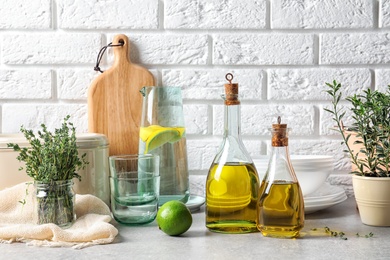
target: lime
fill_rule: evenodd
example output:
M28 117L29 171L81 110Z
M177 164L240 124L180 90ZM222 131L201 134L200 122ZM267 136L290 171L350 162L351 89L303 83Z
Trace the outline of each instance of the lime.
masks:
M182 201L173 200L165 203L158 209L156 220L160 230L171 236L177 236L184 233L191 227L192 223L192 217L191 213L187 207Z
M141 127L140 132L140 137L143 142L146 142L153 133L161 131L164 128L158 125L152 125L145 127Z
M157 125L151 125L147 127L141 127L140 132L140 138L145 144L145 153L155 149L167 143L172 143L176 142L181 139L185 132L185 128L181 127L164 127Z

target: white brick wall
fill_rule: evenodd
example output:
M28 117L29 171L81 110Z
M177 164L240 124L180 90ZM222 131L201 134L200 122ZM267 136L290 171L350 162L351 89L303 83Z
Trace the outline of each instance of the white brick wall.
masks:
M192 35L178 33L176 34L138 34L127 34L134 47L131 50L131 60L136 63L148 64L159 65L157 64L168 65L206 65L208 53L208 38L206 34L199 34L197 33Z
M96 33L55 33L51 32L43 33L39 32L35 33L16 33L4 34L2 38L2 46L1 50L2 54L2 62L7 65L14 64L25 65L48 64L93 64L96 59L96 49L99 49L102 43L101 40L101 35Z
M230 34L225 33L223 34L213 34L213 63L220 65L306 65L313 65L314 61L314 36L307 34L263 34L244 33Z
M206 69L187 69L183 70L162 70L162 80L164 85L169 86L182 86L182 94L184 99L193 100L205 100L203 99L222 101L221 97L223 85L227 83L225 77L227 70L226 69L216 69L212 70ZM231 73L234 75L234 82L240 82L240 93L242 99L261 100L263 91L263 71L260 69L232 69L227 71Z
M314 68L308 69L304 68L302 69L270 69L268 72L268 96L270 100L298 100L331 100L331 98L325 91L329 89L324 83L324 79L331 84L333 78L343 83L343 93L348 96L355 93L363 88L365 89L371 87L371 74L369 69L362 69L358 68L352 69L330 69Z
M131 60L148 68L155 76L157 84L167 86L181 86L183 90L184 110L187 129L187 143L191 180L197 177L204 178L222 138L223 128L223 103L221 97L226 72L232 72L240 87L242 106L242 132L245 145L252 156L265 155L269 146L269 136L268 129L279 114L292 129L290 148L292 154L321 154L334 155L336 171L348 171L349 162L340 145L340 137L330 129L334 124L323 108L330 105L330 100L325 91L325 83L335 79L342 83L347 96L368 88L385 90L390 81L390 0L349 0L345 1L323 0L240 0L197 0L130 0L94 1L72 0L53 1L49 0L0 0L0 132L5 133L17 132L22 124L27 127L37 129L40 123L46 123L50 127L55 127L66 114L70 114L79 132L87 132L87 91L91 82L98 74L93 69L99 49L111 41L116 34L125 33L131 41ZM350 186L349 175L335 171L330 180L334 184ZM103 57L102 68L107 69L113 62L112 50Z
M356 0L336 1L302 1L280 0L274 0L272 7L272 28L275 29L285 28L283 29L294 29L301 28L308 29L312 28L316 29L323 28L342 28L346 29L355 28L372 28L374 24L373 17L373 0Z
M265 28L266 22L266 1L264 0L257 1L249 0L243 0L239 1L235 0L219 1L201 0L197 1L189 0L184 0L180 1L174 0L168 0L164 2L164 9L165 13L164 20L164 26L168 29L177 29L181 28L186 29L231 29L235 28L244 29L258 29Z
M11 30L18 29L43 29L50 30L52 22L52 12L51 14L52 6L51 7L52 0L31 0L27 1L21 0L2 0L0 4L0 29L7 29Z
M158 29L158 0L135 0L131 1L127 0L107 1L95 1L73 0L62 0L58 2L58 22L59 28L66 29Z
M6 133L17 133L19 130L21 125L28 129L40 129L40 124L45 123L50 130L61 126L62 121L67 115L71 115L73 119L72 121L77 129L86 131L88 125L87 120L87 109L85 105L77 104L44 104L33 103L29 104L4 104L2 107L2 130Z
M52 96L52 74L50 70L33 70L29 69L27 70L0 70L0 97L3 99L50 99Z
M323 64L386 64L390 63L390 56L388 54L390 50L390 33L348 33L346 34L342 33L334 34L336 33L321 34L320 45L321 52L320 63Z
M379 26L385 28L387 27L388 29L390 26L390 1L388 0L381 0L380 3L380 8L381 12L379 14Z

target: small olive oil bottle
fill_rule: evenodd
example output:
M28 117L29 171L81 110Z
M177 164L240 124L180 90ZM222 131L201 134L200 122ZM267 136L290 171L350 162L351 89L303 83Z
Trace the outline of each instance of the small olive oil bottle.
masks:
M281 124L281 120L278 116L278 124L273 124L271 129L272 137L272 149L269 163L267 171L262 181L260 189L260 198L258 208L258 222L257 227L265 237L291 238L299 237L299 231L304 227L304 206L303 195L289 157L288 146L288 131L287 124Z

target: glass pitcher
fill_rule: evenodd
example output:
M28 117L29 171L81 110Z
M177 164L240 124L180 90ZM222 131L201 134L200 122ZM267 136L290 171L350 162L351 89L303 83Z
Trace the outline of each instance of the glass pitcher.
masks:
M160 193L159 206L170 200L179 200L186 203L189 197L189 178L187 158L184 120L181 91L181 87L143 87L140 91L143 96L142 115L141 119L139 149L139 154L152 154L160 156Z

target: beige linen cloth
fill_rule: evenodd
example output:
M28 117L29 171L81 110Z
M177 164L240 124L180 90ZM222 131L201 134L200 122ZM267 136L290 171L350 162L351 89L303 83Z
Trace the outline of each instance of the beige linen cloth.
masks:
M47 224L37 225L33 208L33 184L29 185L22 183L10 188L0 191L0 243L24 242L29 245L53 247L72 247L78 249L94 245L112 243L119 231L110 223L111 219L111 214L109 208L103 201L96 197L91 195L76 195L75 211L77 218L70 228L63 229L53 223ZM26 200L24 205L18 201ZM29 192L26 196L26 188Z

